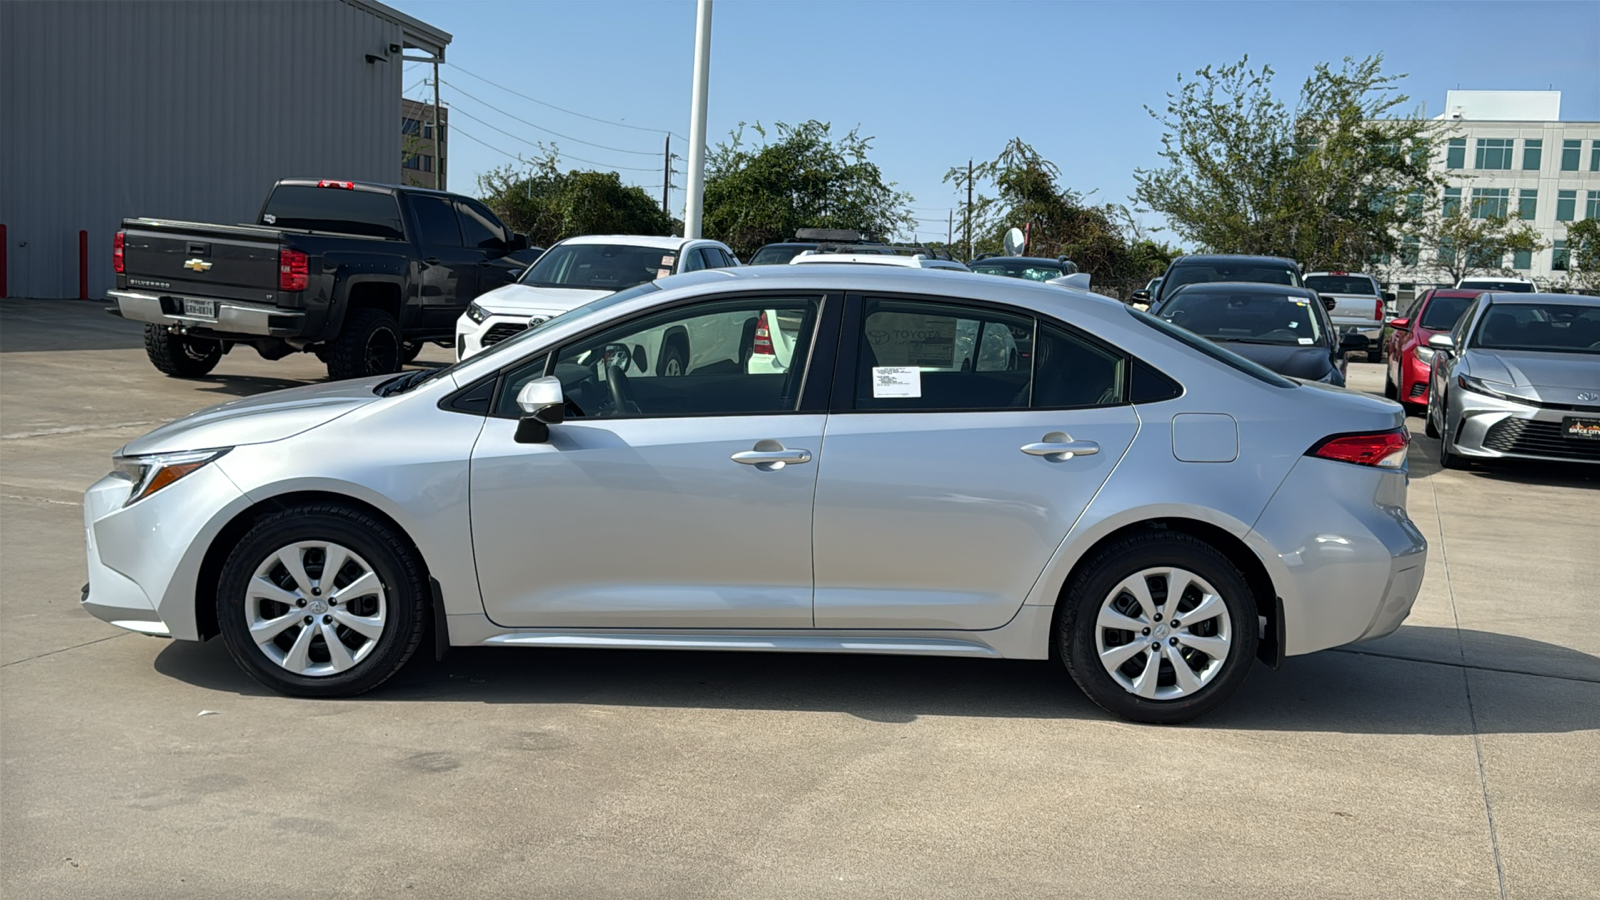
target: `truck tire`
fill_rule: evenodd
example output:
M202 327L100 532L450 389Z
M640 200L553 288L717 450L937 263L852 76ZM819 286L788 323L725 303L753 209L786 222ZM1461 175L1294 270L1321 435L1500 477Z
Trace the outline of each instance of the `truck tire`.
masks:
M422 342L407 341L402 343L401 354L401 363L408 364L414 361L423 349L424 345Z
M144 334L144 343L148 358L157 369L170 377L193 378L204 376L213 370L223 356L223 347L220 341L199 339L173 333L167 326L146 324Z
M350 311L345 319L343 330L327 347L326 360L330 380L341 380L398 372L401 366L402 344L398 323L384 311L371 308L358 308Z

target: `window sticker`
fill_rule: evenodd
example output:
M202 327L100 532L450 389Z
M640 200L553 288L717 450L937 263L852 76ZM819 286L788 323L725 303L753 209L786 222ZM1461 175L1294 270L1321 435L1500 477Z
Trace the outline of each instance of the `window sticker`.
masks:
M275 215L271 214L265 214L263 217L263 223L270 225L275 224L276 220Z
M921 398L920 369L915 367L879 366L872 369L873 394L874 398Z
M657 278L663 278L668 277L671 273L670 269L661 268L657 270L656 275Z
M1298 343L1301 345L1310 345L1314 343L1314 339L1307 337L1298 338Z
M669 267L673 265L676 259L675 255L670 254L662 256L661 260L661 265L664 266Z

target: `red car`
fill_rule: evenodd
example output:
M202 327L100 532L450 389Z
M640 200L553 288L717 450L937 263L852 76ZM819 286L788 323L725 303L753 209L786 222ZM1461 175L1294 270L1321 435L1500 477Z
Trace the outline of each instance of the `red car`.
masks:
M1390 330L1386 350L1387 362L1385 397L1399 401L1412 412L1425 411L1428 401L1429 378L1435 350L1426 345L1432 335L1451 332L1461 316L1482 290L1431 289L1420 295L1402 317L1395 318L1388 323Z

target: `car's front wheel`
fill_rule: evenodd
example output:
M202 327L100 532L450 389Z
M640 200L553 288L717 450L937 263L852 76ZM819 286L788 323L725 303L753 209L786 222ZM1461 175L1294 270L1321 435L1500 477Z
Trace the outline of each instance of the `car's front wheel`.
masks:
M1190 720L1220 706L1244 681L1256 655L1258 624L1255 600L1243 575L1225 555L1197 538L1178 532L1151 532L1128 537L1096 553L1069 585L1058 620L1057 645L1071 676L1092 701L1116 715L1141 723L1170 724Z
M414 652L422 637L426 596L422 571L408 542L385 523L367 513L337 505L321 504L291 508L262 518L237 545L224 566L217 595L217 619L223 639L235 661L257 681L286 695L313 697L349 697L374 688L394 674Z

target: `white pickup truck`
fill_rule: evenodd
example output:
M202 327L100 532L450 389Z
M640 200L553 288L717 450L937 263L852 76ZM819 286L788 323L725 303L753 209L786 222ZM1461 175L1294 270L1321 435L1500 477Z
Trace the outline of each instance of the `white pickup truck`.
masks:
M1386 304L1393 301L1393 296L1382 291L1377 281L1369 275L1340 271L1313 272L1303 277L1304 286L1315 291L1327 301L1333 301L1328 310L1334 329L1341 334L1354 332L1363 334L1369 338L1368 362L1381 362L1383 358L1383 344L1380 337L1386 315Z

